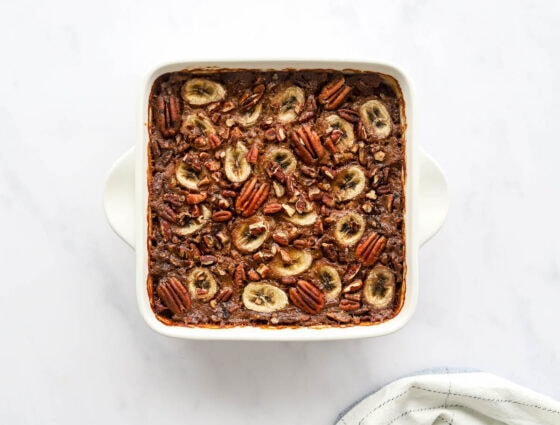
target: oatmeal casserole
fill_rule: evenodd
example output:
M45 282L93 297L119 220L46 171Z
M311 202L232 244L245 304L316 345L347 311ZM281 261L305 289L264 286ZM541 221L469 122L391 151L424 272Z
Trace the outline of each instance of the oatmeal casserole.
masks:
M394 317L403 305L406 285L404 199L406 126L403 97L397 82L387 75L364 71L304 70L275 71L200 69L162 74L153 85L150 98L148 168L148 271L147 288L153 311L162 323L175 326L221 327L243 326L276 327L334 327L378 324Z

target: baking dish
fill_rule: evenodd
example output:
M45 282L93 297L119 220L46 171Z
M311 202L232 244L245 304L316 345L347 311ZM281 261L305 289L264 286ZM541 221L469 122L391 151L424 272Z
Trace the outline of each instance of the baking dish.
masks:
M403 72L391 65L378 62L303 61L213 61L209 62L179 62L159 67L148 76L143 87L137 145L116 162L107 179L105 194L105 209L110 224L119 236L136 249L136 279L138 303L142 315L150 327L162 334L175 337L220 340L273 340L277 341L345 339L378 336L392 332L403 326L412 316L418 296L418 247L438 231L445 218L448 206L447 186L444 175L435 163L417 147L414 135L414 110L412 90L408 79ZM404 100L407 119L406 170L407 179L405 185L406 210L405 214L406 232L406 292L404 305L398 315L383 323L368 326L309 328L268 328L252 327L216 328L168 326L159 321L152 311L146 286L147 268L147 182L148 102L151 89L156 78L165 73L188 69L198 69L207 67L223 69L252 69L263 70L308 69L360 70L377 72L390 75L399 82Z

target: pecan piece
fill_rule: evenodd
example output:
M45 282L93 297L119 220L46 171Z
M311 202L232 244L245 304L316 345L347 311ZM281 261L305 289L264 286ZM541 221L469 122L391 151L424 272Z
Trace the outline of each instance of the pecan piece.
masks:
M324 296L320 289L311 283L304 280L299 280L295 287L290 288L289 293L289 297L293 304L305 312L311 314L317 314L322 310L325 304Z
M179 99L175 96L159 95L155 101L155 107L153 113L155 120L156 126L164 137L172 137L176 135L181 122L181 107Z
M230 211L224 210L219 210L221 211L216 211L212 216L212 220L215 222L223 222L228 221L232 218L232 214Z
M265 85L261 83L256 85L252 89L252 91L248 91L243 94L239 101L239 108L242 110L248 110L253 108L262 98L264 94L265 90Z
M238 264L234 271L233 280L236 286L240 287L246 279L246 273L243 264Z
M162 303L176 315L181 315L188 311L191 306L191 302L189 294L187 290L181 282L176 277L170 277L161 281L157 287L156 291Z
M274 128L270 128L266 130L264 134L264 138L268 141L273 141L277 139L276 131Z
M200 256L200 261L202 265L211 265L217 262L218 261L217 257L216 257L212 255L204 255Z
M310 165L314 164L316 160L321 160L325 156L326 152L317 133L308 126L302 126L290 134L294 143L294 149L296 153L306 164Z
M351 265L350 265L347 270L343 277L343 281L345 282L349 282L351 280L357 275L361 268L361 264L359 263L355 263Z
M387 242L387 238L383 236L374 231L370 235L365 238L357 245L356 250L356 258L360 260L365 266L370 266L376 263L384 249Z
M346 98L353 89L349 86L345 85L345 79L342 75L340 78L334 80L324 86L318 97L319 104L320 102L326 110L331 110L335 109L343 103Z
M218 293L215 298L216 302L224 302L228 301L231 297L233 293L232 289L228 287L226 287L222 289Z
M265 204L263 208L263 213L268 214L275 214L281 211L282 209L282 204L281 204L277 202L270 202L266 204Z
M267 183L263 183L259 184L256 177L254 177L245 184L242 189L239 196L236 201L235 207L237 212L241 214L244 217L248 217L254 214L267 199L270 189L270 185Z
M251 147L246 156L247 161L251 164L256 164L257 162L259 151L258 152L258 147L256 143L254 143Z
M283 231L279 230L272 235L273 240L281 246L288 246L289 244L289 239L287 233Z
M286 138L286 133L284 127L280 126L276 127L276 137L279 142L281 142L285 140Z
M339 308L344 311L354 311L359 309L361 305L360 302L344 298L340 301Z
M192 193L187 195L186 198L187 203L191 205L200 203L207 199L207 193L203 192L199 194Z
M281 279L281 283L285 285L292 285L296 284L297 280L295 276L288 276L286 277L282 277Z
M350 322L353 318L348 314L344 312L335 312L333 313L327 313L326 316L331 319L340 323L346 324Z
M360 117L358 113L350 109L340 109L336 112L340 117L352 123L356 123L360 121Z

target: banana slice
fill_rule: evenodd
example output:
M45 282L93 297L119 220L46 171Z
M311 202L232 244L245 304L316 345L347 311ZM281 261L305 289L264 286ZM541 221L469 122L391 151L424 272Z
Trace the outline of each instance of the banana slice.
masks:
M270 234L270 226L268 222L261 217L256 216L247 220L239 221L232 232L232 237L233 243L238 250L244 253L248 253L256 251L266 240Z
M231 182L236 183L243 182L250 176L252 169L246 158L248 150L242 142L238 142L236 145L228 148L225 155L224 166L226 176Z
M190 80L183 85L181 94L184 100L188 103L194 105L205 105L209 103L223 100L226 96L226 92L224 88L221 84L210 80L198 78L195 78Z
M241 115L237 118L237 122L242 126L245 127L249 127L255 124L257 121L261 113L262 108L262 104L259 103L253 110Z
M302 226L307 226L311 225L315 223L318 217L316 213L312 211L307 213L300 214L296 212L292 215L285 214L283 217L285 220L291 223Z
M366 183L366 178L361 168L357 166L349 166L339 172L334 181L334 194L337 199L341 201L346 201L354 198L360 194L364 190Z
M370 100L362 105L360 108L360 114L362 121L368 130L370 132L374 135L376 139L384 139L391 133L392 127L392 123L390 115L384 104L377 100Z
M340 152L344 152L348 150L354 144L355 138L353 125L349 122L345 120L337 115L334 114L329 116L325 119L329 126L327 129L329 131L335 130L339 130L343 133L336 143L337 148Z
M381 265L376 265L369 274L365 282L363 292L365 300L375 308L380 309L388 307L393 301L395 294L395 278L393 272L388 268Z
M216 280L210 271L201 267L197 267L191 271L187 279L187 288L191 297L191 299L203 301L210 301L214 296L218 290L218 286Z
M321 264L316 267L316 272L320 283L322 287L325 292L325 298L329 300L334 300L338 297L341 292L342 287L340 275L334 267L325 264Z
M194 114L189 114L183 121L181 132L184 134L188 133L189 128L198 127L204 136L208 136L216 133L216 131L210 120L208 118L199 116Z
M296 169L297 161L295 157L291 151L285 148L271 148L265 155L265 164L272 162L279 165L283 170L285 174L291 173Z
M277 277L294 276L302 273L310 267L313 259L311 254L302 250L291 248L287 248L284 250L288 255L291 260L287 263L283 257L279 254L272 260L270 264L272 275Z
M184 217L184 225L180 227L173 227L173 232L180 236L187 236L193 234L199 230L207 223L211 216L211 212L209 208L204 205L200 207L202 212L200 216L196 218L190 217Z
M250 310L262 313L267 313L277 311L285 308L288 304L288 298L286 293L278 287L269 284L257 283L249 283L244 289L242 296L242 300L245 307Z
M290 86L280 94L278 101L280 107L278 115L278 120L283 123L288 123L295 120L302 110L305 102L305 93L300 87L294 86Z
M334 237L340 245L347 246L351 246L358 242L364 233L365 227L365 220L361 215L355 212L347 212L340 217L336 222L334 230Z
M198 190L198 184L202 177L202 171L198 171L191 168L184 162L182 161L177 165L175 175L177 180L180 185L188 189L194 190Z

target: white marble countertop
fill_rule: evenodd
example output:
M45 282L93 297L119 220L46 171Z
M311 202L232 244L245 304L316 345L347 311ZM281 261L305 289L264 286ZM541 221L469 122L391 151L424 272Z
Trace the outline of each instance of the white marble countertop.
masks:
M83 424L111 423L292 424L331 424L341 410L384 383L421 369L443 366L473 368L492 372L560 400L560 252L559 145L556 129L560 112L559 3L554 1L531 2L445 1L323 2L286 1L271 8L263 2L168 2L165 9L156 2L55 2L4 2L0 7L0 142L0 215L3 223L0 374L0 423ZM102 207L103 179L114 160L136 142L139 87L145 74L161 62L177 59L279 57L385 59L399 64L410 73L417 91L418 142L440 162L449 179L452 202L449 218L442 230L420 253L420 299L414 319L398 333L372 340L314 343L211 343L174 340L153 333L140 318L135 299L133 251L117 238L106 223Z

